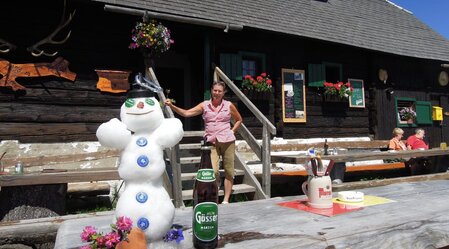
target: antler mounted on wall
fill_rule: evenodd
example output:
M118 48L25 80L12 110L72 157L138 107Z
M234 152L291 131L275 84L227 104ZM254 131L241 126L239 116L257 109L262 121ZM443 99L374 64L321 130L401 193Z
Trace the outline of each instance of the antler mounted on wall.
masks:
M63 14L60 22L56 29L48 36L43 39L35 44L27 48L27 51L31 52L32 55L37 57L42 55L49 56L54 56L58 54L58 52L48 53L42 49L38 47L45 44L62 44L66 42L69 38L71 34L71 29L68 33L64 39L60 41L55 41L54 38L58 33L70 23L72 19L75 14L76 10L73 11L65 21L66 5L66 1L64 1L64 5Z
M15 45L10 43L11 42L5 41L7 40L0 39L0 53L7 53L15 49L16 47Z

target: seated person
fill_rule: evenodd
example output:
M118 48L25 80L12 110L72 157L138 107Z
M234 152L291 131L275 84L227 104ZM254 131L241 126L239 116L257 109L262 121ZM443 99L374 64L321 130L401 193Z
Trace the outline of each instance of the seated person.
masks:
M391 150L407 150L407 148L406 146L401 140L403 136L404 132L401 128L394 128L393 133L393 137L389 142L388 149Z
M417 175L422 174L431 173L432 169L432 165L429 159L425 157L420 157L416 158L413 158L408 161L408 166L411 175ZM425 143L423 139L425 135L425 131L421 128L417 128L415 131L415 135L411 135L407 140L407 147L412 150L425 150L429 149L429 146Z
M429 149L429 146L425 143L423 139L425 135L425 131L421 128L417 128L415 131L415 135L412 135L408 137L407 142L407 148L412 150L425 149Z

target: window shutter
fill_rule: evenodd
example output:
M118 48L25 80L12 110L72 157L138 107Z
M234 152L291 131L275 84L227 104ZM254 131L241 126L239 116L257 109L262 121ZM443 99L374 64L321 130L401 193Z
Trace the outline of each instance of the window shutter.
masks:
M308 67L308 86L311 87L322 87L324 86L325 78L325 70L324 65L320 64L309 64Z
M232 80L242 80L242 59L241 55L238 54L222 53L220 55L220 67L225 74Z
M416 107L416 123L419 124L432 124L432 106L430 102L420 101L416 101L415 105Z

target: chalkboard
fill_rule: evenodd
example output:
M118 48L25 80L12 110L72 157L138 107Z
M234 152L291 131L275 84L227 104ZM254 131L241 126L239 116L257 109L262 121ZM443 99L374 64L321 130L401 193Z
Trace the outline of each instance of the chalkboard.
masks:
M306 122L306 112L305 89L305 75L304 70L282 69L282 100L283 122Z
M364 85L363 80L359 79L348 79L348 81L353 89L352 96L349 97L349 106L355 108L365 108L365 100Z

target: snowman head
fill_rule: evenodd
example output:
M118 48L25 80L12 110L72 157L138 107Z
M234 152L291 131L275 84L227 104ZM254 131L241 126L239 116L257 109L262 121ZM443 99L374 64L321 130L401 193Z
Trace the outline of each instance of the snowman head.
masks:
M154 96L154 92L148 90L142 89L137 89L129 92L126 100L121 107L121 111L120 115L122 123L126 124L128 129L133 132L151 132L161 125L164 119L163 113L159 103Z

